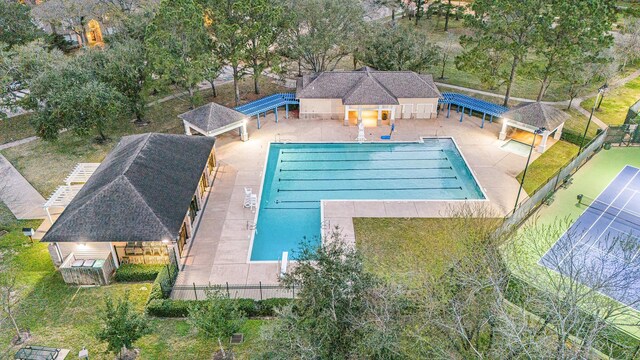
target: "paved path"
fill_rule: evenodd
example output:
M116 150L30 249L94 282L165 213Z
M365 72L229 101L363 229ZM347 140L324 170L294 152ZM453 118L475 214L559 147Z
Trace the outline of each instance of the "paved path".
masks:
M46 214L42 206L46 200L33 187L11 164L6 158L0 155L0 200L7 205L16 218L21 219L44 219Z

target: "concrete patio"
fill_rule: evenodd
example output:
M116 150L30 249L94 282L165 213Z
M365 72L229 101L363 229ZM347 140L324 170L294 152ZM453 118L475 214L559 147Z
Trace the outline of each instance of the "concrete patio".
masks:
M249 227L256 221L256 213L243 207L244 187L251 187L254 193L260 193L266 157L270 142L329 142L352 141L357 137L358 128L354 126L346 127L338 120L303 120L295 118L285 119L284 111L279 114L280 122L276 123L272 113L262 120L262 128L258 130L254 119L249 124L250 141L241 142L236 131L219 136L216 145L218 160L221 166L200 218L196 233L190 242L183 270L179 275L176 285L239 284L276 284L280 264L276 262L248 262L252 232ZM505 216L513 208L519 185L515 177L525 166L526 158L504 150L500 147L506 142L498 140L499 124L486 122L484 129L479 128L481 119L465 116L463 123L453 114L448 120L443 114L434 119L408 120L397 120L392 141L416 141L421 137L453 137L487 197L486 201L480 202L499 216ZM323 218L333 227L339 225L347 239L353 239L352 217L449 217L452 201L322 201ZM379 141L381 135L389 135L389 126L366 128L365 134L368 141ZM540 155L534 152L534 158ZM520 200L526 199L526 193Z

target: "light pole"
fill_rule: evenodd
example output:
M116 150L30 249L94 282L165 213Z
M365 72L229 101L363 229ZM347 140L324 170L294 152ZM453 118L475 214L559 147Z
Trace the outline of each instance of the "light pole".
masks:
M598 93L594 102L587 125L586 126L580 145L578 153L578 155L580 155L582 151L587 134L596 106L598 102L598 98L605 92L608 87L609 86L605 83L604 85L599 88L598 89Z
M516 201L514 207L513 212L514 214L518 207L519 197L520 197L523 186L527 172L530 161L535 144L536 138L538 134L542 134L547 129L543 127L536 129L533 134L534 134L533 139L525 167L517 195Z

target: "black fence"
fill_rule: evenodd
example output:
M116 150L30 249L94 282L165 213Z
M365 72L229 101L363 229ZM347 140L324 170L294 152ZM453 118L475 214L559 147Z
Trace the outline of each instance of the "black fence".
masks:
M607 143L618 146L640 146L640 126L637 124L624 124L624 125L613 127L609 127L605 141Z
M257 300L262 300L272 298L295 298L297 289L295 285L289 288L279 284L264 284L260 282L257 284L228 284L230 283L199 285L195 284L189 285L174 285L171 294L171 298L177 300L202 300L206 299L209 292L216 291L220 292L231 298L247 298Z

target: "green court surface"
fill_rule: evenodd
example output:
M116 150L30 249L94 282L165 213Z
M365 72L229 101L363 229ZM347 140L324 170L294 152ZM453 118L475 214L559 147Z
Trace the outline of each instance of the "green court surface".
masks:
M577 207L577 195L582 194L588 197L593 198L597 197L615 177L626 165L634 166L640 168L640 147L614 147L609 150L602 150L580 169L573 177L573 183L566 189L559 189L555 195L555 199L551 205L541 207L537 214L537 220L538 224L548 224L553 222L557 217L564 218L568 218L573 221L584 211L584 206Z
M562 234L557 232L565 232L571 225L585 210L585 205L577 205L577 195L582 194L591 198L596 198L626 165L630 165L640 168L640 147L615 147L608 150L602 150L597 154L577 172L573 176L573 183L566 189L559 189L554 196L554 201L549 205L542 205L538 211L530 217L513 238L512 247L517 250L510 254L518 259L511 258L518 270L514 268L514 272L523 271L536 273L544 270L538 262L542 256L558 239ZM636 337L640 339L640 329L634 326L618 326ZM530 245L530 239L536 239L537 245ZM640 313L633 311L632 317L640 317ZM620 318L620 323L629 323ZM538 286L545 287L541 282Z

